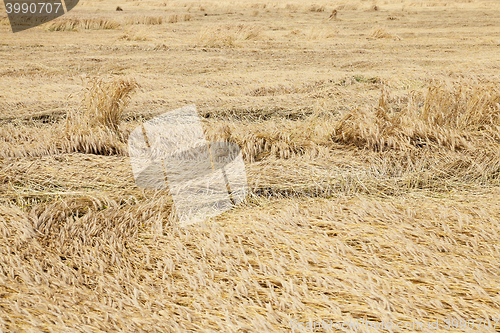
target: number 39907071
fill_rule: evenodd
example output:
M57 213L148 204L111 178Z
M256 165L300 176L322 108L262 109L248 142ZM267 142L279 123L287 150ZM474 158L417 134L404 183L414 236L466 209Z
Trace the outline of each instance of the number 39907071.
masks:
M27 14L45 14L58 13L61 9L62 3L43 3L45 2L37 3L33 2L27 3L20 3L18 2L14 3L10 3L6 2L5 6L7 14L15 13L16 14L20 13Z

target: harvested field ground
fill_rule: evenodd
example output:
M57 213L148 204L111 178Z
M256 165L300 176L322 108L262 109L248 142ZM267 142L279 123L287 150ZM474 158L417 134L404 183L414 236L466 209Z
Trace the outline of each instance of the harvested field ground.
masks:
M500 332L500 122L500 5L497 1L457 0L318 1L310 4L297 1L108 1L86 0L65 16L38 27L12 34L4 9L0 7L0 142L0 332L291 332L294 323L360 320L393 324L393 331L450 332ZM139 124L165 112L192 104L196 105L208 140L236 142L242 149L250 193L237 207L201 224L180 227L172 218L173 201L167 190L140 189L134 181L127 145L128 136ZM325 329L317 326L315 331L377 332L382 330L363 324L356 328ZM397 323L424 323L420 329L397 329ZM428 326L438 321L437 329Z

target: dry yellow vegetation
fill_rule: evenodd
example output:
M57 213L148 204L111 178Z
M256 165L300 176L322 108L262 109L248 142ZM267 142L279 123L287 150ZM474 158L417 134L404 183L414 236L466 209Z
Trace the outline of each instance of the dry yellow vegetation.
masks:
M0 259L0 332L290 332L290 322L363 320L391 322L424 322L423 332L458 332L464 329L447 329L444 320L474 321L474 331L500 332L500 323L493 327L500 314L500 59L500 5L497 1L475 0L298 1L115 1L85 0L64 17L13 35L5 15L0 18ZM236 142L242 149L250 191L245 202L206 223L179 227L172 218L173 201L166 190L144 190L135 185L127 149L127 137L135 127L159 114L191 104L197 105L208 140ZM490 319L491 328L476 328L481 321ZM438 330L429 328L427 322L441 321ZM361 326L358 332L376 332L380 330Z

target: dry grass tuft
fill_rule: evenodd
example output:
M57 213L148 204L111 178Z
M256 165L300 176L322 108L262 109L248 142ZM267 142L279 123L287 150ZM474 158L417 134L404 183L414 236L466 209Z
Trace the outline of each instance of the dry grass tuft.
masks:
M63 141L63 150L107 155L119 153L125 153L122 143L125 139L119 129L120 122L124 109L130 100L132 94L139 86L135 80L131 79L124 79L108 80L101 78L89 79L89 83L86 90L82 109L69 113L66 124L66 140Z
M450 87L443 83L435 82L430 85L423 101L419 101L418 96L410 96L407 107L399 112L389 112L384 94L380 99L378 108L371 110L363 110L357 109L346 114L340 121L334 130L333 139L338 142L350 143L376 150L395 149L403 150L418 147L435 145L448 148L452 150L473 147L484 141L488 142L493 139L498 141L500 125L500 91L496 85L470 84L464 81L455 83ZM484 140L478 142L474 138L481 134Z
M459 81L451 84L446 84L442 82L435 82L429 86L422 112L422 118L431 124L437 126L443 126L455 129L477 132L486 132L492 135L499 133L500 127L500 89L497 83L477 82L468 83L468 82Z
M286 159L305 154L312 157L321 155L325 153L325 147L330 142L329 138L334 122L333 118L322 117L316 114L314 114L304 121L289 121L285 120L279 121L269 121L261 123L238 124L223 122L217 122L210 125L207 134L208 139L214 141L228 141L236 143L241 147L243 156L246 161L251 162L258 161L268 157L272 157L280 159Z
M147 30L143 29L137 29L134 27L130 27L117 39L121 40L134 41L147 41L151 39Z
M105 155L128 155L125 144L126 132L121 131L119 126L123 111L130 99L132 93L138 88L138 84L133 80L128 79L106 80L101 78L90 80L80 109L69 112L65 123L58 123L47 125L27 126L21 123L13 123L0 127L0 157L15 157L42 156L76 152Z
M79 19L75 19L63 18L65 19L56 20L47 25L46 29L49 31L75 31L79 28L81 23Z
M344 3L346 4L341 4L336 7L336 10L349 10L354 11L358 9L358 4L350 3Z
M139 24L148 25L159 25L163 23L164 21L164 17L162 16L152 16L144 15L142 16L131 16L126 18L125 20L125 24L130 25L135 25Z
M376 110L362 110L358 109L348 113L344 116L334 130L332 137L335 142L342 142L379 151L390 149L405 150L417 147L437 145L441 146L454 150L469 147L469 145L463 134L455 130L443 128L438 126L433 126L421 119L419 115L412 112L402 112L398 114L390 115L386 113L386 110L380 108Z
M0 127L0 157L42 156L76 152L106 155L128 155L125 143L127 131L121 131L120 124L124 109L130 100L132 93L139 87L136 81L132 79L119 79L111 80L103 78L95 78L89 80L80 109L69 111L65 123L57 123L47 125L27 126L21 123L13 123Z
M315 26L313 26L305 31L305 38L308 40L322 40L332 38L336 36L338 32L339 31L332 31L331 29L323 27L322 28Z
M80 29L91 30L104 30L115 29L121 26L119 23L111 20L100 18L85 19L71 18L64 18L53 21L45 27L49 31L76 31Z
M308 11L313 12L324 12L326 10L325 6L321 5L313 4L309 7Z
M179 20L179 15L177 14L172 14L174 15L170 15L168 19L168 23L175 23L179 22L180 18Z
M131 79L122 79L108 80L101 78L94 78L89 80L89 82L83 102L83 112L74 114L68 117L68 126L70 127L77 124L81 125L85 124L91 128L100 127L109 129L118 133L120 122L124 109L129 102L132 94L139 86L135 80Z
M383 27L374 27L370 32L369 37L374 39L389 38L398 40L401 38L400 37L387 31L387 29Z
M293 13L297 12L298 8L299 8L298 5L294 4L287 3L289 4L286 4L284 8L289 11Z
M252 3L250 6L250 8L263 9L264 9L268 6L267 5L266 3Z
M215 48L232 47L239 46L242 42L258 38L261 32L261 28L255 25L237 24L221 24L223 25L210 26L201 30L198 35L198 45L206 47Z

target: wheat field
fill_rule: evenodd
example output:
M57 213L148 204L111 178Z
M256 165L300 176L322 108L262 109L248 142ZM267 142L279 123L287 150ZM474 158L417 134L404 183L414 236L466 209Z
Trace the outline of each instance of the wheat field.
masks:
M420 329L388 329L384 331L453 332L500 332L500 248L500 2L483 0L319 0L308 4L297 0L254 1L168 0L82 1L68 14L40 26L13 35L4 8L0 3L0 248L0 332L378 332L382 329L367 325L347 329L331 327L295 328L291 323L364 321L392 323L425 323ZM238 143L245 162L249 191L246 199L231 210L202 223L180 227L173 217L173 200L167 190L142 189L135 184L127 144L129 134L141 124L161 114L188 105L196 105L207 140ZM427 323L439 321L437 330Z

